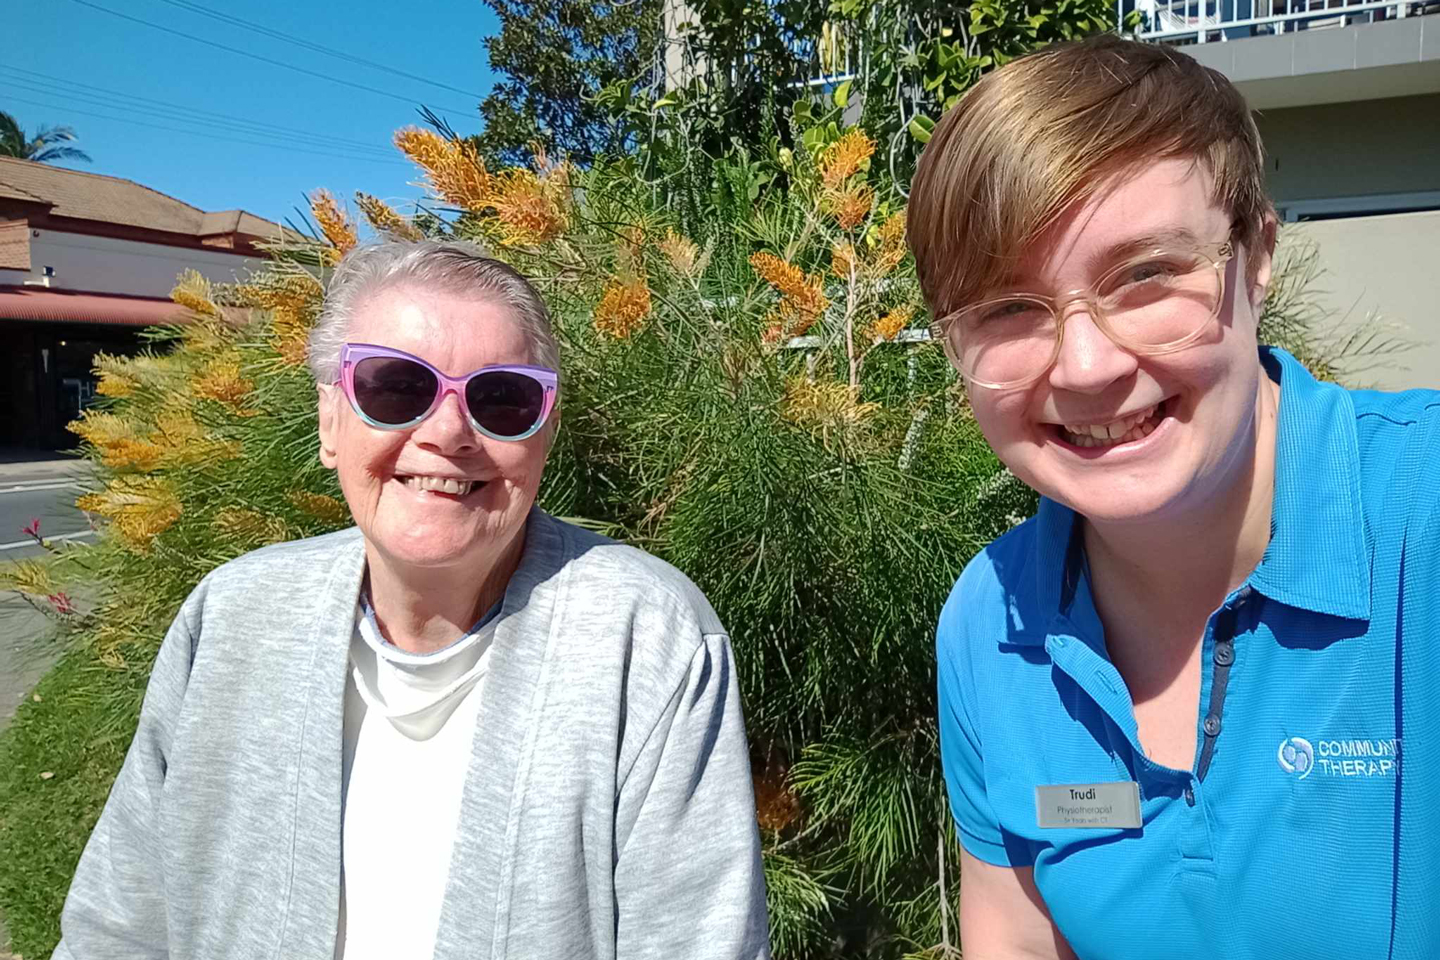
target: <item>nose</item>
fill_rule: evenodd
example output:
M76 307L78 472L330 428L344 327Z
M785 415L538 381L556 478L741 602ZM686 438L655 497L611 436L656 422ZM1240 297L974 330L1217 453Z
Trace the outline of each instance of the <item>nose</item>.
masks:
M1090 307L1082 302L1071 305L1062 319L1060 351L1049 373L1049 383L1055 389L1090 395L1099 394L1118 381L1134 374L1138 367L1138 359L1134 354L1112 341L1096 323Z
M442 398L438 407L412 431L411 440L429 450L448 455L473 453L480 448L480 437L470 422L461 397L456 391L450 390Z

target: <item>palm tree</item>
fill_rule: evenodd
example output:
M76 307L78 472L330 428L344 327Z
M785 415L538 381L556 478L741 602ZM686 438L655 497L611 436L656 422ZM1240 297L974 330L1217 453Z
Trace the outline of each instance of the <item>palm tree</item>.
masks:
M0 155L45 163L66 160L91 162L89 155L79 148L65 145L78 139L78 134L69 126L45 127L38 128L33 137L28 138L14 117L0 110Z

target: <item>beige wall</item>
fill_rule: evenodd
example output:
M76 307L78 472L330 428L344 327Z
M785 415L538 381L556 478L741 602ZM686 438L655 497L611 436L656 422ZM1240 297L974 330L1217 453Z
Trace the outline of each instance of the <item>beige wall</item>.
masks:
M1440 210L1432 211L1326 220L1291 225L1285 228L1315 241L1324 272L1315 285L1323 291L1321 302L1334 317L1344 317L1342 328L1357 324L1372 310L1401 328L1394 332L1415 344L1397 356L1385 359L1385 367L1359 372L1356 384L1391 389L1418 387L1440 388Z
M194 269L214 282L234 282L260 266L261 260L217 251L170 246L113 238L76 234L48 229L33 230L30 242L31 271L0 270L0 284L20 284L40 277L46 265L56 269L51 287L73 290L151 297L167 297L174 286L177 275L187 269Z
M1266 150L1269 188L1277 203L1365 195L1440 191L1440 93L1413 96L1258 111L1256 119Z

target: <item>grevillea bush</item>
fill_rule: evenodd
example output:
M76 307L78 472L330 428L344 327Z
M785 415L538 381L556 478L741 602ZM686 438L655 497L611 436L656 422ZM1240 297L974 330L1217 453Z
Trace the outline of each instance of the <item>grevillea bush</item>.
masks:
M919 332L927 319L905 246L901 192L869 174L875 145L864 133L826 127L784 156L786 189L749 191L745 163L721 161L704 215L678 223L660 191L622 163L583 170L542 157L535 168L488 170L469 143L417 128L400 131L395 145L418 165L439 213L408 220L373 197L356 196L361 222L324 191L312 195L313 240L276 246L270 265L242 284L221 286L185 275L173 291L191 321L159 332L140 357L99 359L101 402L73 426L98 469L95 487L78 501L103 527L98 544L12 569L10 584L51 608L72 645L47 703L26 704L0 751L16 773L0 782L1 901L26 952L47 952L70 873L132 732L146 675L164 628L189 590L215 565L267 543L324 533L350 522L333 477L317 461L314 390L304 365L306 335L321 303L326 275L363 233L408 240L424 235L474 238L532 278L551 306L563 352L562 423L541 494L546 509L662 555L698 581L733 634L750 735L758 820L763 831L774 951L780 957L959 955L954 915L958 850L944 799L934 718L933 622L952 583L974 552L1032 511L1035 499L990 454L944 355ZM1306 331L1302 289L1281 283L1271 306L1293 348L1324 355ZM51 743L43 732L82 714L88 726ZM35 836L54 838L45 855L35 853Z

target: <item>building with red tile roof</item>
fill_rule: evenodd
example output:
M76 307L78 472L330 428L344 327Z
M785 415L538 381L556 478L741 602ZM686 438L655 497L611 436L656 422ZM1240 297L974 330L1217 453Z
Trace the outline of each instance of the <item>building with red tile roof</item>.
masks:
M206 211L129 180L0 156L0 339L7 347L0 355L0 446L58 449L73 446L78 441L64 428L94 396L96 378L91 369L96 352L129 353L139 349L141 328L182 319L168 295L179 273L192 269L217 282L234 282L259 265L264 244L286 235L286 228L242 210Z

